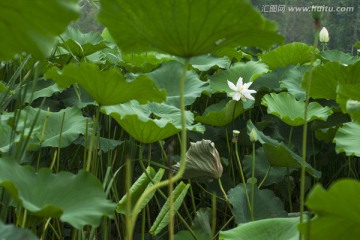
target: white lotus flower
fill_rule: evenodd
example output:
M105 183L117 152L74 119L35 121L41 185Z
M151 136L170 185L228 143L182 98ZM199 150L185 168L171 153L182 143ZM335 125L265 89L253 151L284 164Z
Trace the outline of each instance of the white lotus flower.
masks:
M319 34L319 38L320 42L325 43L329 42L329 34L326 28L324 27L323 27L320 32Z
M227 81L229 88L235 92L233 92L229 93L229 96L232 97L233 100L239 101L240 99L245 102L247 99L254 100L255 100L253 96L251 94L257 92L254 90L249 90L250 85L251 87L252 82L250 82L243 84L243 79L240 77L237 82L236 87L235 84L229 81Z

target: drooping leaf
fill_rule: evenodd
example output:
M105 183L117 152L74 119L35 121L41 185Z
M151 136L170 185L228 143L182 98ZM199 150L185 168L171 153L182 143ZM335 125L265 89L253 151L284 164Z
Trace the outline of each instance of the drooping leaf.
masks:
M305 90L301 87L301 83L304 73L308 70L308 66L288 66L288 67L284 69L283 76L282 74L280 82L280 86L283 90L285 88L292 95L298 100L305 100ZM278 70L277 68L275 71Z
M38 240L38 239L30 230L26 229L22 229L18 228L14 225L5 225L1 220L0 222L0 235L2 240L22 239L31 240Z
M67 172L61 172L57 174L51 173L50 169L46 168L41 169L37 172L31 167L18 165L14 159L6 158L0 158L0 184L11 196L16 202L26 209L32 214L38 216L47 218L51 217L53 218L58 217L62 221L69 223L75 228L80 229L85 225L98 226L103 216L112 216L115 205L107 200L101 184L94 176L84 171L80 171L77 175Z
M285 176L287 175L287 168L285 167L281 167L271 166L271 164L267 158L262 147L257 149L256 148L256 153L255 176L259 183L266 177L266 179L264 183L263 182L263 186L266 186L283 181ZM245 155L243 161L244 167L243 165L244 172L247 178L251 178L252 172L252 154L248 155Z
M80 57L84 57L90 55L107 47L107 46L100 34L97 32L82 33L79 29L74 29L76 28L69 27L66 32L60 35L60 41L59 45L65 49L73 55Z
M296 100L294 96L288 93L283 92L278 94L272 93L265 95L262 100L262 105L265 105L269 114L273 114L279 118L287 124L291 126L298 126L302 125L306 122L312 121L316 119L325 120L332 114L332 110L328 107L322 107L319 103L315 102L311 102L308 106L307 119L304 119L305 102Z
M62 148L68 146L77 139L80 134L91 133L92 129L92 119L84 117L80 109L76 108L67 108L57 112L52 112L29 107L27 107L21 111L20 121L17 127L19 127L18 132L22 128L30 128L34 124L35 128L32 139L30 148L47 147L58 147Z
M155 194L155 191L154 191L147 195L145 201L141 202L141 207L138 212L134 212L133 209L135 205L143 193L145 191L155 183L156 183L160 182L162 178L164 173L164 169L160 169L156 172L152 167L147 167L146 171L151 178L150 180L146 174L147 173L143 173L135 182L131 187L129 191L129 192L131 196L131 213L132 215L136 215L141 211L143 207L145 207ZM122 214L126 214L126 207L129 197L130 196L124 195L117 205L116 211Z
M246 223L242 224L235 228L230 230L220 232L220 240L265 240L263 239L272 240L295 240L299 239L299 233L297 227L299 222L299 218L273 218L271 219L265 219Z
M261 61L268 65L271 70L281 67L286 67L289 65L295 65L307 63L311 61L312 56L315 52L314 48L303 43L295 42L293 43L287 44L279 47L261 56Z
M302 160L302 158L291 150L286 146L282 143L277 145L272 145L264 142L263 146L264 152L268 160L272 166L280 167L284 167L301 168ZM315 169L308 163L305 164L306 168L306 172L308 173L317 179L321 178L321 172L320 172Z
M168 57L160 56L159 54L151 53L144 53L140 54L122 54L121 58L123 59L121 60L119 64L124 67L127 71L134 73L138 72L141 73L147 73L158 67L161 63L172 60L172 58Z
M212 235L212 232L210 224L211 209L209 208L202 208L197 211L194 219L192 223L192 228L195 230L200 230L206 234L208 238Z
M170 202L169 197L163 206L156 219L149 231L152 235L157 235L162 229L168 225L169 221ZM190 186L191 185L180 182L172 192L173 196L173 215L177 212L181 205L185 197Z
M165 89L167 97L165 103L180 108L180 80L182 75L183 69L183 64L176 61L164 62L157 70L156 70L146 75L152 79L153 79L159 89ZM200 80L197 74L193 71L188 71L186 75L184 94L185 105L190 105L194 102L196 98L200 96L203 91L210 91L207 83Z
M200 71L207 71L216 66L220 68L227 69L230 65L231 62L229 58L227 57L223 57L221 58L210 55L203 55L201 56L191 57L189 64L191 64L193 68L197 69Z
M93 146L97 146L99 151L106 153L110 151L123 144L125 142L123 141L112 139L101 137L95 137L93 141ZM91 143L90 138L86 141L84 136L81 136L72 143L77 144L84 146L86 149L90 149L90 147Z
M227 80L228 80L236 84L240 76L243 78L243 82L245 83L253 81L257 77L267 72L268 70L267 66L262 63L252 61L248 61L250 62L244 63L240 62L235 64L230 68L217 74L213 75L210 79L210 84L212 93L224 92L229 93L232 91L227 84ZM252 89L252 85L250 88Z
M156 142L171 136L181 131L180 111L178 108L164 104L150 103L146 105L141 105L134 101L124 104L104 107L100 108L102 112L112 117L133 137L137 140L144 143L149 143ZM194 124L194 117L192 112L186 110L186 115L187 129L191 131L204 132L205 130L203 126L199 124Z
M145 103L149 101L155 101L160 102L165 100L166 93L162 90L158 90L154 82L143 74L133 81L127 81L120 71L116 69L101 71L97 65L93 63L82 63L80 64L70 64L65 66L61 71L54 68L50 69L46 74L46 78L52 78L60 87L67 88L69 85L77 83L86 90L88 94L94 98L100 105L112 105L127 102L131 100L136 100L141 103Z
M195 117L195 120L201 123L202 123L214 126L225 126L247 110L251 108L253 105L253 101L246 101L245 103L241 102L237 102L233 100L227 101L229 100L223 100L218 103L211 105L205 109L203 116L199 116Z
M338 50L326 50L328 51L323 51L319 53L322 60L326 62L328 61L333 62L337 62L344 65L350 65L360 61L360 59L355 57L351 55Z
M64 91L57 84L50 80L46 81L42 80L40 80L36 82L36 86L33 82L28 83L29 87L29 89L26 93L24 100L26 103L30 103L35 100L42 97L49 97L56 93Z
M37 58L44 58L50 55L51 50L55 42L55 37L63 32L68 24L79 16L79 9L77 5L78 0L51 0L43 2L44 1L24 1L20 0L12 1L6 0L0 2L0 31L2 34L0 41L0 60L6 60L11 59L15 54L25 52L32 55Z
M221 162L219 153L215 147L215 144L210 140L203 140L202 141L192 142L190 143L190 147L186 153L186 160L185 171L182 177L184 178L207 179L218 179L222 176L223 168ZM180 167L180 163L176 163L173 167L176 172Z
M352 179L341 179L333 184L327 191L320 185L316 185L309 194L305 204L310 210L316 214L313 219L300 225L300 231L306 236L312 239L342 240L356 240L360 234L360 230L358 227L360 223L360 210L358 202L360 201L359 193L360 191L360 182Z
M276 28L274 24L264 19L251 5L248 0L226 0L222 1L212 0L185 1L171 0L143 0L139 1L121 0L101 0L102 7L99 14L99 21L107 27L111 35L115 40L122 51L130 52L161 51L172 55L184 57L189 57L213 53L225 47L246 46L256 46L262 48L269 48L275 43L282 43L282 38L275 32Z
M312 80L309 79L310 75L309 72L305 74L304 79L302 83L302 87L306 89L307 85L311 82L310 91L310 97L315 98L323 98L332 100L336 100L337 92L336 93L338 84L358 84L360 77L360 61L353 65L344 66L337 62L329 62L325 64L315 67L312 73Z
M256 186L254 194L254 219L257 220L268 218L281 217L287 216L287 213L284 209L283 203L281 201L271 190L265 189L260 191ZM239 184L234 188L230 189L227 195L228 195L229 201L233 207L231 210L237 224L245 223L251 221L250 210L247 203L245 191L243 184ZM247 184L247 191L250 196L251 194L251 184Z
M334 141L336 145L336 150L338 153L345 152L347 156L360 156L360 143L359 139L360 133L360 124L358 124L354 122L349 122L340 127L336 133L334 140Z

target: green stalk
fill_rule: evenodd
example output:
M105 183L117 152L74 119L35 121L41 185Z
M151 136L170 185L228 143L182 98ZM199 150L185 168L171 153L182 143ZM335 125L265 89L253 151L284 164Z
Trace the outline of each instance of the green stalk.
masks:
M260 189L262 185L263 185L269 174L271 169L271 165L270 164L269 168L268 168L266 173L263 179L260 183L258 187Z
M313 52L311 60L311 67L309 73L309 79L308 83L306 87L306 97L304 113L304 117L305 121L303 129L302 154L301 174L300 183L300 222L301 224L304 220L304 215L303 217L304 212L305 200L305 177L306 159L306 155L307 133L307 126L308 128L307 121L309 100L309 96L311 88L311 84L313 71L313 65L315 61L315 52ZM318 42L319 31L320 30L316 29L315 34L315 38L313 47L316 49ZM301 233L298 239L302 239Z
M287 169L287 187L288 193L289 209L291 213L293 211L291 195L290 177L290 171L288 166ZM293 132L294 127L292 126L291 125L288 141L288 146L289 148L291 143Z
M186 145L187 141L186 136L187 136L186 131L186 119L185 110L184 93L186 76L187 70L189 63L189 59L186 57L185 61L182 74L180 81L180 101L181 123L182 128L181 131L181 141L180 146L181 144L180 157L181 157L180 162L180 166L178 172L173 176L171 180L169 179L160 182L153 185L146 190L139 199L133 209L134 213L138 212L141 208L141 204L147 197L150 194L157 189L163 187L168 186L172 182L176 182L181 179L183 175L185 170L186 160ZM131 240L133 235L133 231L136 221L138 214L133 214L131 221L129 224L129 240Z
M238 146L236 142L235 144L235 150L236 158L238 163L241 176L244 187L244 189L246 197L248 207L250 212L252 211L252 207L251 207L249 195L247 189L247 187L243 171L238 152Z
M254 201L255 177L255 159L256 161L255 154L255 142L256 141L252 142L252 174L251 189L251 216L253 222L254 220Z

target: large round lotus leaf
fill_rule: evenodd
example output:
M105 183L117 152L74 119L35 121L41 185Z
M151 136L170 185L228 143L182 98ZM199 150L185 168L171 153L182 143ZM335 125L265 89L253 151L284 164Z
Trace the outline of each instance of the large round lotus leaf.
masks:
M253 101L248 101L244 103L242 102L237 102L233 100L227 101L229 100L222 100L221 102L211 105L205 109L203 116L198 116L194 119L198 122L206 124L213 126L225 126L247 110L251 108L253 105Z
M360 182L352 179L342 179L335 182L327 191L320 185L316 185L309 194L305 204L312 212L316 214L313 219L300 225L300 230L305 236L309 236L309 239L343 240L355 240L359 239L360 233L360 207L359 203L360 199Z
M80 134L84 134L92 131L92 119L84 117L81 110L77 108L67 108L57 112L52 112L30 107L27 107L21 111L20 120L17 126L19 131L23 126L26 131L34 125L33 137L29 142L30 148L45 147L59 147L61 148L69 146L72 142L76 140Z
M86 92L96 100L100 105L112 105L127 102L135 99L141 103L145 103L149 101L156 101L160 102L164 100L166 95L165 91L158 90L155 83L150 79L143 75L131 82L127 81L119 70L114 68L109 70L101 71L97 65L93 63L83 63L79 64L71 64L67 65L61 70L53 68L46 73L46 78L51 78L55 80L59 86L65 88L72 84L77 83L86 90Z
M77 0L59 0L37 1L9 0L4 0L0 2L0 30L1 34L0 43L0 60L6 60L11 58L17 53L25 52L31 54L37 58L43 58L49 56L54 45L56 36L62 33L70 22L79 16L78 11Z
M360 132L360 125L354 122L349 122L340 127L336 133L334 140L336 144L336 150L338 153L345 152L347 156L356 156L360 157L360 138L359 140Z
M60 42L59 46L63 47L65 49L70 53L78 57L84 57L90 55L107 47L107 46L100 34L101 33L95 32L82 33L80 30L69 27L65 33L60 36Z
M243 78L243 82L246 83L252 81L257 77L269 71L266 65L262 63L252 61L248 61L250 62L244 63L240 62L235 64L230 68L224 71L222 71L214 75L210 79L210 85L213 93L222 92L229 93L233 91L229 88L227 81L228 80L236 84L240 76ZM250 88L253 89L252 85Z
M288 65L293 65L302 64L310 62L315 50L312 46L309 46L303 43L295 42L293 43L287 44L279 47L267 53L261 57L262 62L268 65L271 70L273 70L279 67L285 67Z
M176 61L170 61L162 64L160 68L146 75L153 79L159 89L166 89L166 99L165 103L176 107L180 107L180 80L182 75L183 69L183 64ZM186 75L184 94L185 105L190 105L194 102L196 98L200 96L203 91L210 91L207 83L200 80L197 74L193 71L188 71Z
M38 239L30 230L26 229L22 229L18 228L14 225L6 225L1 222L3 221L0 221L0 235L2 240L22 239L31 240L38 240Z
M220 232L220 240L282 240L295 240L299 239L299 233L297 229L297 226L299 222L299 218L273 218L271 219L266 219L242 224L235 228L227 231ZM321 239L319 238L313 238L316 239Z
M305 122L304 118L305 102L296 100L294 96L288 93L284 92L278 94L272 93L265 95L262 100L262 105L267 106L267 110L269 114L273 114L282 120L282 121L291 126L298 126L302 125L306 122L312 121L316 119L326 121L328 117L332 114L332 110L328 107L322 107L319 103L315 102L309 103L308 107L307 118Z
M272 191L267 189L260 190L256 187L254 189L254 219L256 220L268 218L281 217L287 216L287 213L284 209L283 203L281 201ZM247 203L245 191L243 184L239 184L234 188L230 189L227 195L228 195L229 201L233 207L231 210L237 224L244 223L252 221L251 220L250 210ZM247 184L247 191L250 197L251 193L251 184Z
M355 57L351 55L338 50L326 50L328 51L323 51L319 54L323 61L326 62L330 61L331 62L337 62L344 65L350 65L360 61L360 59Z
M84 171L80 171L77 175L67 172L61 172L57 174L51 173L50 169L46 168L41 169L37 172L31 167L18 165L15 160L7 158L0 158L0 185L22 206L34 215L46 218L53 218L58 217L62 221L69 223L75 228L80 229L85 225L99 226L102 216L112 216L116 205L107 200L101 184L94 176Z
M258 12L253 8L248 0L201 0L193 1L171 0L101 0L101 7L98 20L108 28L110 33L122 51L129 52L142 52L154 50L164 52L175 56L188 57L212 53L225 47L246 46L256 46L262 48L269 48L275 43L281 43L283 38L276 33L276 26L272 23L268 21Z
M164 104L150 103L146 105L141 105L135 101L133 101L124 104L102 107L101 111L115 119L121 126L125 130L133 137L139 141L145 143L149 143L156 142L171 136L181 131L181 122L180 111L178 108ZM199 124L193 125L194 117L192 113L186 110L186 122L188 130L193 131L203 132L205 131L204 127Z
M335 62L329 62L325 64L318 66L314 69L312 73L312 77L310 89L310 97L315 98L323 98L332 100L336 100L337 93L336 92L338 84L358 84L360 77L360 61L353 65L344 66L339 63ZM310 74L311 73L307 72L302 83L302 87L305 88L310 82Z
M279 167L286 167L301 168L302 162L302 158L297 154L291 150L286 146L282 143L277 145L272 145L264 142L263 146L264 152L266 156L266 157L272 166ZM321 178L321 172L320 172L315 169L308 163L305 164L305 169L307 173L308 173L317 179Z

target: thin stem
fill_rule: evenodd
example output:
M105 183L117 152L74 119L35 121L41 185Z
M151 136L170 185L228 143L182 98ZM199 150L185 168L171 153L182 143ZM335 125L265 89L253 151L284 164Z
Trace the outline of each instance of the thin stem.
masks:
M315 51L314 51L311 58L311 66L308 77L308 82L306 88L306 99L305 103L304 116L305 122L303 127L302 146L302 161L301 168L300 189L300 222L301 224L304 220L304 215L303 217L304 212L305 200L305 178L306 160L307 156L306 155L307 135L307 131L308 125L307 126L308 107L310 98L309 93L310 95L312 77L313 71L313 65L315 61ZM314 45L313 46L316 50L318 43L319 30L317 28L315 34L315 35ZM302 239L301 233L298 239Z
M236 142L235 145L235 150L236 158L238 163L241 176L244 187L244 189L246 197L248 207L250 212L252 211L251 208L252 210L251 206L249 196L247 189L247 187L243 171L238 152L238 146Z
M172 182L176 182L181 179L185 170L186 160L186 145L187 141L186 136L187 136L186 129L186 124L185 105L184 98L186 74L190 59L186 58L182 74L180 81L180 103L181 121L182 131L181 129L180 158L180 166L177 173L173 176L171 180L168 179L161 182L157 183L146 189L137 202L133 209L133 213L129 229L131 232L129 233L130 239L132 239L133 231L138 213L141 209L142 202L147 198L147 196L157 189L163 187L168 186L172 180Z
M252 158L252 170L251 187L251 216L253 222L254 220L254 201L255 183L255 159L256 161L255 154L255 142L256 141L252 142L252 153L253 151Z
M263 185L269 174L271 169L271 165L270 164L269 168L268 168L266 173L263 179L259 185L258 188L260 189L262 185Z

